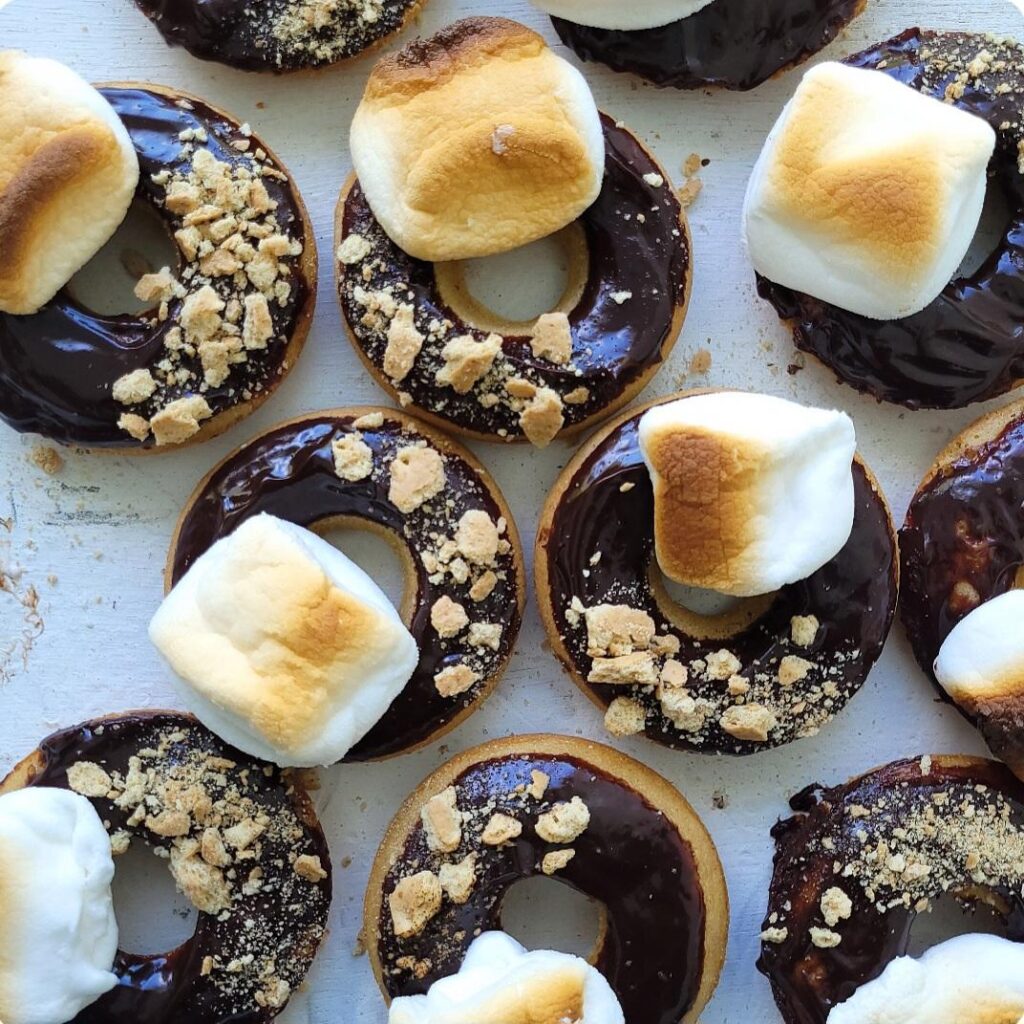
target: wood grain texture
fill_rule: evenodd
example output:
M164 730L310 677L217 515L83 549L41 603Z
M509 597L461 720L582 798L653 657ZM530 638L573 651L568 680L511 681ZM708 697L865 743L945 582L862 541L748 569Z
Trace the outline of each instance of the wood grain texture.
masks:
M10 677L0 686L0 771L9 767L51 729L120 708L176 704L176 696L146 638L147 621L160 599L164 551L181 504L201 475L236 445L280 419L323 407L384 401L345 340L332 283L331 236L334 200L349 169L346 130L369 69L368 62L280 79L253 76L197 61L167 46L127 0L0 0L0 44L60 58L93 80L146 79L191 90L251 121L289 165L309 205L321 250L321 296L305 355L273 400L233 432L197 449L155 458L90 457L66 451L62 472L47 476L29 458L40 442L0 427L0 519L0 620L0 652ZM703 192L691 210L696 272L690 315L671 361L644 398L688 385L741 386L848 410L857 422L862 452L876 471L900 520L915 485L939 449L982 410L913 414L857 397L817 365L789 375L794 352L786 331L754 293L752 274L739 248L739 212L745 182L763 138L798 79L794 73L749 94L679 94L589 65L584 69L601 106L639 131L677 180L688 153L707 158ZM732 897L732 933L723 981L703 1018L706 1024L778 1020L767 985L753 967L771 860L768 828L785 809L787 796L812 781L832 782L891 758L925 752L981 753L981 742L951 709L937 705L897 626L881 661L864 690L833 725L816 738L741 761L674 753L640 741L616 744L675 781L705 819L722 855ZM507 677L486 706L440 745L387 764L331 769L318 796L338 869L331 938L305 990L281 1019L286 1024L381 1023L386 1015L367 961L353 956L367 871L385 824L407 793L450 752L507 733L552 729L606 740L598 714L564 676L543 643L536 609L531 606ZM825 54L838 57L916 24L1021 33L1024 21L1008 0L870 0L870 10ZM475 445L508 496L528 549L543 498L571 452L559 443L544 452ZM417 30L425 32L470 13L500 13L526 21L555 41L549 24L523 0L430 0ZM713 355L709 373L686 377L691 358L705 348ZM42 631L30 618L35 588ZM727 807L714 809L714 794L725 794Z

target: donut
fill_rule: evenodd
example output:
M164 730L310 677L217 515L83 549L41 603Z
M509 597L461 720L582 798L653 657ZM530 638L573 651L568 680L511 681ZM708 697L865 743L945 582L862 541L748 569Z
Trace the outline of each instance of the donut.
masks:
M915 408L958 408L1006 393L1024 377L1024 236L1020 209L1024 203L1024 178L1018 165L1018 146L1024 139L1024 46L983 34L931 32L913 29L845 61L854 68L875 69L927 95L939 98L988 122L996 132L997 147L989 169L992 185L1004 192L1013 214L998 247L974 273L953 278L936 298L919 311L901 318L875 320L757 276L757 290L792 328L796 346L819 359L845 383L880 400Z
M957 625L985 604L1024 584L1024 404L1021 400L981 418L956 437L936 458L911 501L900 536L904 586L900 614L917 661L947 702L952 699L936 678L935 663L946 640ZM995 754L1019 768L1024 746L1024 736L1010 678L1004 697L995 692L978 701L956 700L957 707L980 729Z
M602 745L572 737L538 735L501 738L460 754L429 776L405 801L388 828L372 868L365 901L364 940L376 978L387 1000L427 991L435 981L456 973L470 944L478 933L500 928L502 901L517 880L545 874L598 902L604 911L601 935L590 961L609 982L629 1024L673 1024L696 1021L716 986L724 957L728 924L728 899L722 870L713 843L696 813L673 786L646 766Z
M520 627L525 598L522 548L508 505L488 473L468 451L405 413L373 407L354 407L298 417L262 433L221 462L202 480L187 502L173 534L164 576L168 592L203 552L250 517L264 512L318 532L340 526L373 530L391 543L405 568L406 584L401 615L419 648L418 663L403 691L373 728L347 753L346 761L367 761L417 749L454 728L490 694L506 667ZM439 609L461 606L465 621L453 635L439 616Z
M853 528L843 548L809 577L765 595L743 598L717 615L692 613L671 598L655 562L654 493L638 438L641 417L648 409L709 392L689 392L663 398L631 410L599 430L575 455L554 485L542 512L536 539L535 576L538 604L551 646L575 684L606 714L605 725L614 735L641 734L666 747L716 753L748 754L817 733L859 689L880 654L894 615L900 574L896 538L886 501L871 471L858 455L853 464ZM597 662L614 664L618 634L630 636L633 664L628 678L597 673ZM615 642L594 639L590 614L616 615L593 625L599 631L609 631Z
M51 735L0 783L0 795L35 786L71 790L89 798L108 829L115 858L137 841L167 861L178 887L200 911L195 934L175 950L147 957L119 949L113 966L119 984L74 1018L78 1024L193 1022L268 1021L278 1015L305 977L324 937L331 900L331 866L328 847L309 798L296 777L249 758L224 743L189 716L165 711L138 711L98 718Z
M915 917L944 896L954 896L966 909L985 904L1003 917L1008 939L1024 941L1024 787L1009 771L993 760L935 754L885 765L833 788L810 786L790 801L795 814L772 828L776 848L758 968L771 982L774 997L786 1024L824 1024L832 1007L850 998L859 986L876 978L891 960L906 953Z
M17 430L37 433L63 444L131 453L196 443L216 436L265 402L298 359L310 325L315 298L317 261L314 236L303 202L280 161L250 129L196 97L155 85L123 83L102 88L102 94L126 128L142 169L135 201L154 211L177 242L181 263L176 273L163 269L142 276L135 293L153 306L141 315L101 316L82 307L65 288L34 314L23 316L0 312L0 417Z
M621 28L579 24L571 18L575 9L586 20L607 20L594 15L590 5L566 0L533 0L538 6L551 13L566 12L566 17L552 16L552 23L560 39L584 60L600 62L619 72L631 72L658 85L686 89L717 87L733 90L748 90L800 63L827 45L866 8L866 0L786 0L771 4L750 0L710 0L659 6L696 9L680 19L666 13L651 27ZM616 4L611 25L634 18ZM634 17L641 23L645 11Z
M195 57L248 71L277 73L317 68L347 60L382 45L405 28L420 11L426 0L275 0L254 7L246 0L219 0L214 6L204 0L135 0L136 5L153 23L170 46L181 46Z

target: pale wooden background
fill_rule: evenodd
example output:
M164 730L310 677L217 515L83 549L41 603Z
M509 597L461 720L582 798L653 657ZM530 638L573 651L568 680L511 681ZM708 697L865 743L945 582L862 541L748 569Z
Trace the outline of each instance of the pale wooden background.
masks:
M307 353L274 400L234 432L195 451L137 459L67 454L62 473L46 476L28 458L39 441L0 428L0 513L11 529L0 528L0 567L14 593L0 591L0 647L9 677L0 689L0 770L6 769L51 729L97 714L134 707L174 705L174 696L146 639L145 626L161 595L161 569L173 522L193 484L216 460L260 429L300 411L383 400L345 341L331 283L330 239L334 199L349 166L345 134L369 67L363 60L343 68L279 80L234 72L169 49L128 0L16 0L0 13L0 44L60 58L92 80L145 79L189 89L251 121L291 167L312 212L322 253L321 296ZM696 252L695 294L684 333L670 364L649 391L652 396L679 387L695 352L710 348L713 368L690 383L747 387L847 409L857 422L862 450L880 476L900 520L914 486L939 447L978 412L912 415L859 398L816 365L788 376L793 347L771 311L757 300L738 240L738 215L745 181L764 135L797 81L795 74L746 95L663 92L593 65L585 70L601 106L640 131L676 178L689 152L712 160L702 174L705 190L691 212ZM766 983L753 968L772 852L767 829L785 809L788 795L812 781L836 781L878 762L927 751L981 751L977 736L950 709L937 705L897 626L880 665L846 712L818 737L742 761L674 753L639 740L620 744L676 782L706 819L726 866L733 906L729 958L721 985L704 1018L706 1024L777 1019ZM352 957L367 869L384 826L400 800L446 753L498 734L546 729L603 738L599 715L570 684L544 648L535 610L531 606L510 672L491 701L443 744L413 756L372 767L343 767L324 772L323 817L339 871L331 937L304 991L282 1021L381 1023L386 1015L365 958ZM870 0L870 10L827 54L838 57L912 25L1020 32L1024 22L1007 0ZM508 495L524 538L532 539L538 508L570 450L557 444L546 452L477 446ZM131 884L118 886L126 940L140 946L147 927L149 946L183 932L184 922L152 908L169 900L161 868L132 862ZM529 22L554 40L549 24L523 0L431 0L419 28L426 32L467 13L501 13ZM42 631L25 651L25 634L36 632L17 598L37 589ZM714 794L727 795L728 807L714 809Z

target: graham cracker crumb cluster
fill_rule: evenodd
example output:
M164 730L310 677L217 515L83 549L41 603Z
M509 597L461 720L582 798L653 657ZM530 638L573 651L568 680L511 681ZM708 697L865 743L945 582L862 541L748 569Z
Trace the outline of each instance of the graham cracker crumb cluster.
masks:
M218 159L208 146L210 139L205 127L186 128L178 136L183 148L175 164L152 176L152 183L163 192L162 203L172 219L182 267L177 277L167 268L143 276L136 285L136 295L154 308L148 325L160 331L163 348L157 365L136 369L111 382L112 397L125 408L118 421L119 427L140 442L152 438L157 446L183 443L197 433L214 412L208 399L212 392L234 404L249 401L270 385L283 368L266 353L287 343L287 310L303 245L278 218L278 203L266 188L268 180L288 180L263 150L251 142L246 126L232 145L231 161Z
M431 797L420 809L421 854L409 858L387 900L387 915L384 923L398 941L393 957L385 960L385 970L393 974L412 973L421 977L433 966L430 961L403 953L402 942L420 936L447 904L462 905L473 896L480 873L486 873L490 859L502 856L502 850L532 828L535 837L552 848L543 850L537 867L548 876L565 869L577 853L571 846L590 825L590 809L578 795L559 803L546 799L550 778L545 772L535 769L530 772L530 782L519 785L514 792L498 795L479 803L479 793L462 793L457 782ZM468 937L464 934L438 935L430 934L430 947L442 952L447 942L456 947Z
M497 610L488 602L497 587L514 583L514 554L506 520L481 508L465 507L486 496L481 485L454 484L450 475L452 455L439 450L419 433L401 426L398 431L386 427L382 412L360 417L330 442L336 475L351 483L374 482L404 516L403 537L426 573L432 591L428 596L430 625L445 650L442 666L434 674L434 685L442 697L459 697L495 673L505 654L508 609ZM453 486L463 492L453 496Z
M178 888L200 912L216 917L219 955L205 957L201 970L226 1006L251 1010L252 1006L281 1008L304 976L313 949L298 947L292 924L262 905L264 898L286 903L303 922L301 942L314 948L322 936L328 897L317 885L328 876L318 854L310 852L309 838L289 804L266 804L255 785L254 772L273 772L254 765L242 765L209 752L191 729L165 729L153 733L152 744L129 758L126 773L93 761L80 761L68 766L68 787L86 797L110 802L111 812L126 820L122 829L105 819L115 856L126 853L133 839L139 839L167 862Z
M788 643L803 654L781 654L747 666L727 647L716 648L712 642L695 645L667 624L660 630L651 613L633 604L607 602L586 607L574 596L563 613L572 635L565 637L580 653L579 663L588 665L586 682L613 691L605 719L606 729L614 736L629 736L652 728L682 734L695 745L715 743L723 735L734 740L760 744L813 735L840 708L840 684L845 663L858 654L830 654L829 659L815 658L810 650L821 628L815 616L793 616Z
M274 53L279 66L296 64L327 64L358 53L402 23L401 4L387 3L383 0L291 0L270 5L269 28L262 40L263 45Z

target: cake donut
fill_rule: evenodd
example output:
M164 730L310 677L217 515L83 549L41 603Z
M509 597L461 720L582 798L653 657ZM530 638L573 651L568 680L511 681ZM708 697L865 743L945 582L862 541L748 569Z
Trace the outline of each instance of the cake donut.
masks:
M431 421L480 440L550 442L556 435L576 433L630 401L664 363L680 332L690 296L692 250L685 213L665 171L630 130L600 113L578 71L552 54L538 35L513 22L482 18L460 23L378 65L353 124L352 144L356 171L343 188L336 214L337 289L351 340L370 373L392 397ZM515 322L486 308L468 293L464 259L506 251L555 234L570 267L565 291L554 309L534 319ZM426 152L401 147L392 137L422 139L423 120L438 127ZM464 108L465 131L450 116L452 108ZM567 93L573 103L555 104L551 96ZM444 189L429 185L443 175Z
M349 59L381 45L405 28L421 9L426 0L274 0L254 7L245 0L220 0L215 6L201 0L135 0L136 5L154 24L169 45L181 46L194 56L244 70L260 72L285 72L322 67Z
M476 935L500 929L502 901L518 880L545 874L602 904L604 923L590 962L607 979L629 1024L675 1024L696 1021L715 988L724 957L728 924L728 901L724 877L713 843L697 815L676 789L649 768L609 748L577 738L537 735L502 738L465 752L438 769L409 796L389 826L371 872L365 903L364 940L377 979L387 999L427 992L434 983L457 972Z
M781 72L800 63L829 44L866 7L866 0L790 0L769 4L752 0L666 0L631 7L611 0L597 3L574 0L531 0L550 15L557 35L582 59L603 63L617 71L634 73L658 85L687 89L718 87L735 90L749 90Z
M134 200L156 213L177 245L181 265L143 274L135 294L152 306L140 315L101 316L81 306L65 288L40 305L0 313L0 416L17 430L35 432L65 444L124 452L149 451L213 438L265 402L297 360L309 329L315 297L317 260L313 232L299 193L278 159L248 128L198 98L157 86L126 83L105 87L101 94L125 132L140 173ZM60 161L77 159L71 129L54 175L84 173ZM27 216L36 208L10 189L0 197ZM24 227L30 240L42 237L38 224L45 211ZM24 274L30 275L41 254L33 251L24 259ZM27 83L49 72L49 61L25 79ZM0 101L6 106L21 90L5 91ZM36 162L37 187L46 184ZM57 197L73 194L70 183ZM59 235L44 244L61 245Z
M339 526L370 529L384 536L395 549L407 573L401 616L418 650L409 680L384 715L345 756L350 762L377 759L416 749L455 727L488 696L504 672L519 630L526 595L521 544L505 500L486 470L468 451L404 413L365 406L296 417L258 436L217 465L197 487L182 512L171 543L165 575L167 590L177 584L201 555L251 517L264 513L317 532Z
M1024 402L1017 402L978 419L939 453L911 501L900 535L904 588L900 610L915 657L945 699L951 699L982 732L994 753L1021 772L1024 746L1019 700L1024 671L1020 613L1024 568Z
M896 540L886 501L869 469L855 452L852 426L842 414L811 411L777 399L735 392L691 392L660 399L625 414L597 432L575 455L554 485L542 512L535 549L535 580L540 611L552 648L575 683L605 714L605 726L614 736L641 734L667 747L717 753L748 754L817 733L859 689L880 654L894 615L900 574ZM714 425L694 408L696 433L668 454L679 469L680 502L661 504L643 449L646 415L686 416L688 404L712 396L725 398ZM685 581L690 586L734 596L724 611L704 614L689 610L669 595L665 578L682 581L671 562L681 554L716 568ZM811 468L810 480L796 466L813 451L827 460ZM735 575L731 583L716 565L725 549L734 551L726 569ZM794 423L765 445L758 439L789 419ZM750 433L735 444L731 425L744 420ZM824 527L809 553L799 545ZM773 505L758 492L771 492L780 500ZM739 580L756 570L758 581ZM767 523L763 537L749 535ZM743 557L758 564L743 568ZM786 537L798 543L787 551Z
M174 1022L269 1021L279 1013L306 976L324 936L331 899L331 866L327 845L308 796L294 777L240 754L187 715L157 711L139 711L96 719L51 735L0 784L0 795L40 787L71 791L89 799L107 829L114 859L139 842L166 861L178 887L200 911L195 934L179 947L162 955L142 956L119 949L112 967L118 983L75 1017L75 1022Z
M900 291L915 273L931 274L926 289L902 308L855 308L818 289L818 273L787 280L784 265L795 266L787 245L765 238L760 247L778 252L777 266L768 256L755 257L758 292L792 328L797 347L821 360L841 381L877 398L915 408L958 408L1008 392L1024 375L1021 322L1024 317L1024 240L1021 221L1024 181L1017 159L1024 134L1024 46L983 34L933 32L913 29L845 61L850 68L875 70L923 95L945 101L936 118L967 112L955 130L940 129L934 136L909 106L902 116L894 103L886 102L886 110L851 129L849 146L882 153L875 168L865 159L868 179L913 168L902 197L890 198L904 209L851 205L852 229L861 239L830 240L820 225L806 237L808 258L829 266L833 280L844 273L835 266L849 258L837 247L838 258L822 259L824 246L865 245L863 261L850 280L885 282L874 294ZM989 186L1004 193L1012 214L998 245L976 271L961 276L959 266L973 236L982 207L987 163ZM805 204L814 187L806 183L798 189ZM907 223L921 225L918 237L907 236ZM885 196L866 180L864 194ZM906 155L908 151L930 155L922 163ZM838 122L857 125L857 118L844 113ZM932 206L937 196L946 210Z
M787 1024L822 1024L826 1021L876 1019L829 1013L882 973L887 964L906 953L915 917L943 897L953 896L967 909L986 904L1004 919L1008 939L1024 941L1024 790L1021 783L997 761L945 755L899 761L876 769L834 788L809 787L791 800L795 814L772 828L776 849L758 967L770 980L776 1003ZM956 1015L941 1018L958 1020L1011 1019L995 1012L990 1016ZM932 989L917 992L917 1001L935 995Z

